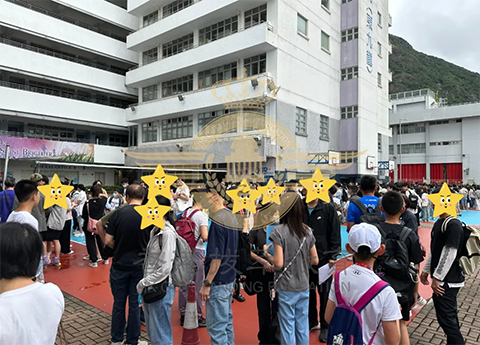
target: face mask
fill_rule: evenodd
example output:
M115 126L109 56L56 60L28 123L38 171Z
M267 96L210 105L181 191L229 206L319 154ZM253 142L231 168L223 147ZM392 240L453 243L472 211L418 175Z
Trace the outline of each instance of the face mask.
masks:
M114 198L118 198L120 196L116 193L114 193L113 196Z
M123 187L125 188L127 185L126 184L122 184Z

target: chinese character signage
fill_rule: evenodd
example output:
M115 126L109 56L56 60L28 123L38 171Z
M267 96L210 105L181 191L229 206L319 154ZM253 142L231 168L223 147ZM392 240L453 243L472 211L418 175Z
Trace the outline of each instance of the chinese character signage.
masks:
M367 44L366 61L366 67L368 72L371 73L373 72L373 55L372 51L373 47L373 40L372 36L373 32L373 11L371 7L367 7L366 12L366 17L367 37L367 41L366 46ZM370 0L370 3L373 3L373 0Z

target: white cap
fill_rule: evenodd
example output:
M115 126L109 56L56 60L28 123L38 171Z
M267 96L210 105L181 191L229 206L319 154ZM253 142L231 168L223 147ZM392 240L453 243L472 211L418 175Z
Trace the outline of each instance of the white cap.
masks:
M353 251L357 252L359 247L364 246L369 247L372 254L376 252L380 248L381 244L381 235L379 231L376 226L369 224L365 223L361 223L353 226L350 230L348 237L349 244Z
M380 189L379 193L382 194L386 194L388 192L387 189L383 188L384 189Z

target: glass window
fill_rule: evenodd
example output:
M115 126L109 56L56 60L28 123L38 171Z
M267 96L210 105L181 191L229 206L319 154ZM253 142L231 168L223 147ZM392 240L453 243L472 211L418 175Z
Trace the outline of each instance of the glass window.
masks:
M342 81L358 78L358 67L352 67L350 68L342 69L341 71L341 75Z
M193 137L193 115L188 115L190 116L186 116L175 118L162 120L162 140L168 140L185 138L189 138Z
M308 36L308 20L299 14L297 14L297 32L302 34L306 36Z
M244 59L244 68L246 69L247 75L247 76L251 76L260 74L266 72L266 54L267 53L263 54Z
M306 131L306 127L307 117L306 110L298 107L296 109L296 134L298 135L302 135L306 136L307 135Z
M342 0L342 4L344 4L352 1L354 0Z
M330 36L324 32L322 30L321 35L321 45L322 49L325 49L326 51L330 51Z
M199 31L199 44L205 44L222 38L230 35L238 31L238 16L232 17L211 25L204 28Z
M154 100L158 98L157 85L158 84L154 84L154 85L149 86L142 89L143 98L142 99L143 102Z
M378 56L382 57L382 44L379 42L377 42L377 48Z
M327 9L329 9L329 0L322 0L321 2L322 6L326 8Z
M168 81L162 83L162 97L165 97L182 93L188 92L193 90L193 75L189 75L182 77L178 78Z
M382 87L382 77L381 73L377 73L377 85L380 87Z
M397 149L399 153L404 154L427 153L426 152L426 144L424 143L419 143L415 144L405 144L401 145L401 152L400 149L400 145L397 145Z
M232 63L228 64L214 68L199 72L198 77L198 88L200 89L212 86L217 82L237 77L237 62Z
M341 110L341 119L347 119L354 118L358 116L358 106L350 106L346 107L342 107Z
M356 163L358 160L358 153L355 151L344 151L346 152L341 152L340 157L340 162L343 163Z
M227 113L227 111L225 110L218 110L220 111L216 111L201 113L198 114L198 131L200 132L204 126L205 126L210 122L215 119Z
M152 121L154 122L143 123L142 126L142 142L144 143L157 141L157 130L158 126L156 121Z
M378 16L378 24L381 28L383 24L382 21L382 14L379 12L377 12Z
M389 155L393 155L394 153L394 145L389 145Z
M414 124L410 124L402 125L402 134L425 133L423 132L427 131L425 129L425 124L423 123L416 123ZM399 127L397 127L397 134L399 134Z
M143 52L143 65L145 65L149 64L158 60L158 48L156 47L149 50Z
M138 126L136 125L134 126L129 127L129 145L127 146L137 146L138 144L137 135L138 137Z
M192 5L193 5L194 1L192 0L176 0L167 5L163 7L163 18L165 18L188 7Z
M155 11L143 17L143 27L146 27L158 21L158 10Z
M183 52L193 48L193 33L191 33L191 34L183 36L183 37L173 40L167 43L163 44L162 49L162 57L164 58L172 56Z
M328 141L329 139L329 117L322 115L320 115L320 139L323 140Z
M259 24L267 21L267 5L265 4L260 6L259 6L244 12L244 25L245 29L246 29Z
M358 39L358 27L357 27L342 31L342 42L345 42L350 41L356 39Z
M382 152L382 136L379 132L377 135L377 144L378 152Z
M109 133L109 145L112 146L124 147L128 147L128 135L124 134L121 134Z

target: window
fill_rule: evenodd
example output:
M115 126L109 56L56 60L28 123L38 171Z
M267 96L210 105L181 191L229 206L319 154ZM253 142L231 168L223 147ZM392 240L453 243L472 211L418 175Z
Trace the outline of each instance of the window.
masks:
M296 109L296 134L305 136L307 135L306 130L306 119L307 113L306 115L306 110L298 107Z
M449 120L440 120L436 121L432 121L431 120L430 125L434 125L447 124L449 123Z
M299 33L305 36L308 36L308 20L299 14L297 14L297 33Z
M112 146L124 147L128 147L128 135L120 134L109 133L109 145Z
M342 42L345 42L350 41L356 39L358 39L358 27L357 27L342 31Z
M143 17L143 27L146 27L158 21L158 11L155 11Z
M175 55L193 48L193 32L192 34L186 35L180 38L171 41L162 45L162 54L163 58L169 57Z
M34 124L29 123L27 127L27 137L47 140L58 141L73 141L74 135L74 130L70 128L59 127L53 126Z
M377 12L378 18L378 24L381 28L383 24L382 23L382 14L379 12Z
M358 67L352 67L350 68L342 69L341 71L341 75L342 81L358 78Z
M322 0L321 3L324 8L329 9L329 0Z
M142 101L144 102L154 100L158 98L157 88L157 84L155 84L150 86L142 88L143 96Z
M432 142L431 141L430 146L441 146L454 145L458 145L462 142L458 141L446 141L444 142Z
M263 73L267 72L266 71L266 54L267 53L263 54L244 59L244 67L246 70L247 76L251 76Z
M342 4L344 4L352 1L354 0L342 0Z
M136 125L134 126L130 126L129 129L129 145L127 146L137 146L138 144L138 139L137 141L138 133L138 126Z
M415 144L407 144L401 145L401 152L400 149L400 145L397 145L397 151L402 154L409 154L422 153L426 153L426 144L424 143L419 143Z
M230 35L238 31L238 15L233 17L229 18L204 28L199 31L199 44L205 44L219 39Z
M149 64L158 60L158 48L156 47L154 48L153 48L144 52L143 53L143 65L145 65Z
M379 132L377 135L377 146L378 152L382 152L382 136Z
M377 46L378 56L381 57L382 57L382 44L379 42L377 42Z
M157 122L155 121L153 122L143 123L142 126L142 142L144 143L157 141Z
M393 155L394 153L394 145L389 145L389 155Z
M200 89L211 86L219 81L228 80L232 78L237 78L237 62L232 63L228 64L211 69L199 72L198 77L198 88Z
M377 73L377 85L380 87L382 87L382 77L381 73Z
M191 114L190 116L186 116L170 119L162 120L162 140L170 140L175 139L188 138L193 137L193 118Z
M330 36L324 32L322 30L321 35L321 48L329 52L330 51L329 46L330 48Z
M329 139L329 117L322 115L320 115L320 140L323 140L328 141Z
M165 97L194 90L193 89L193 75L189 75L182 77L178 78L168 81L162 83L162 97Z
M201 113L198 114L198 131L200 132L203 127L213 120L227 113L227 111L225 110L218 110L220 111L216 111Z
M358 116L358 106L349 106L345 107L342 107L341 110L341 119L347 119L354 118Z
M265 4L260 6L259 6L244 12L244 25L245 29L246 29L259 24L267 21L267 5Z
M340 157L340 162L343 163L354 163L358 162L358 153L355 151L344 151L346 152L341 152Z
M163 18L165 18L188 7L192 5L193 5L194 1L192 0L177 0L163 7Z
M417 123L413 124L410 124L402 125L402 134L425 133L424 132L426 131L424 123ZM399 127L397 127L397 134L400 134Z

